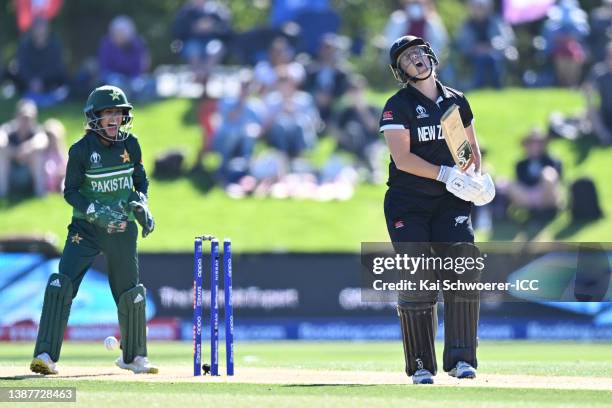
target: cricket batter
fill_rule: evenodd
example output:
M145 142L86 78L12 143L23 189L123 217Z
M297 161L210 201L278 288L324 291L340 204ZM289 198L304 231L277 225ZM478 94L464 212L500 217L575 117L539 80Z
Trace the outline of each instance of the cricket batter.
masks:
M384 208L388 232L396 250L400 242L423 243L425 250L436 256L478 256L470 216L472 204L483 205L491 201L495 193L493 182L488 175L480 175L480 152L473 125L473 116L468 101L462 93L443 85L437 80L435 68L439 61L429 44L419 37L403 36L396 40L390 48L390 66L394 76L403 87L386 102L380 122L380 130L384 135L391 154L389 169L388 190L385 197ZM437 325L436 305L438 290L401 291L398 297L398 314L400 318L407 372L415 384L431 384L437 371L434 341ZM443 363L444 371L457 378L474 378L476 374L477 329L479 314L479 292L444 292L445 340ZM441 115L453 104L458 105L462 121L474 153L474 169L464 173L457 168L443 137L440 123ZM478 280L480 275L465 273L460 279Z
M148 181L142 162L141 150L137 138L129 133L133 117L131 112L133 108L122 90L113 86L102 86L92 91L87 100L84 111L87 121L86 134L70 148L65 181L64 197L74 210L58 272L51 274L47 283L34 356L30 367L33 372L44 374L58 374L56 364L59 359L64 333L69 317L72 300L76 296L82 279L98 254L102 251L107 257L109 281L113 297L117 305L121 337L122 354L115 363L120 367L138 373L157 373L159 369L147 360L145 306L146 292L139 280L137 253L137 240L138 230L134 219L141 225L143 238L154 230L154 221L147 204Z

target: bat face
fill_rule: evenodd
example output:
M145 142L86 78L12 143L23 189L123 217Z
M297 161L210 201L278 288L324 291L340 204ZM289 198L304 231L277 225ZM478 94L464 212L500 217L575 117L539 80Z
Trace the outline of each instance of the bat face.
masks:
M454 104L443 114L441 122L444 138L454 160L456 165L463 171L466 171L473 161L473 152L465 131L459 112L459 107Z

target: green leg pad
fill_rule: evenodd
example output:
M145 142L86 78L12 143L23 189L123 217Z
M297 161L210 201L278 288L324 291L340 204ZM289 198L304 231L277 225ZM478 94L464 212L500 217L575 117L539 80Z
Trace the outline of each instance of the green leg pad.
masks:
M54 273L50 275L46 288L44 301L34 353L34 357L44 352L48 353L52 360L58 362L59 358L65 330L69 317L73 293L73 286L69 277L58 273Z
M147 356L146 339L146 326L145 307L146 291L143 285L137 285L137 286L125 292L120 296L118 306L118 316L121 334L121 346L123 353L123 361L127 364L131 363L136 356Z

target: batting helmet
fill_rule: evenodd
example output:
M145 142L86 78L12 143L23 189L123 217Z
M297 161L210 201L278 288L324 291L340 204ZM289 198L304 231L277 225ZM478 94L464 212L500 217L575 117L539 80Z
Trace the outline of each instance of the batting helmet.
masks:
M112 142L125 140L127 138L133 117L131 113L133 106L129 103L125 94L120 88L108 85L104 85L93 90L88 97L84 111L86 118L88 127L104 138ZM117 108L122 109L123 115L119 130L115 137L109 137L104 128L100 127L100 111L111 108Z
M390 59L390 67L395 78L401 83L405 83L409 80L415 81L427 79L432 74L434 65L438 65L438 59L430 45L430 44L419 37L409 35L407 36L403 36L395 40L390 49L389 55ZM401 68L398 64L398 60L401 54L407 49L415 46L423 49L426 56L428 56L432 63L432 67L428 76L424 78L409 77Z

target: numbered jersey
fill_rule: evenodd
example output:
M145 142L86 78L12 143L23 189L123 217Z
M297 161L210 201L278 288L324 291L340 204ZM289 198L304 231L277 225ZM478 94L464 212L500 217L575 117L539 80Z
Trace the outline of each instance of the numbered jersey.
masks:
M90 203L95 200L101 203L111 205L121 202L127 203L131 193L135 190L147 193L148 183L142 161L140 146L136 138L132 135L122 142L115 142L108 146L104 145L96 134L90 131L70 148L64 193L66 200L74 207L73 216L77 218L85 218L85 212Z
M385 105L380 122L380 132L390 129L405 129L410 131L410 151L425 160L436 165L454 166L454 160L445 142L440 121L442 116L447 109L454 104L458 106L463 126L468 127L472 123L473 115L467 99L462 93L437 82L439 97L435 102L428 98L415 88L409 85L399 91L390 98ZM388 183L389 187L435 196L445 194L446 190L443 184L437 181L421 177L399 170L391 158Z

